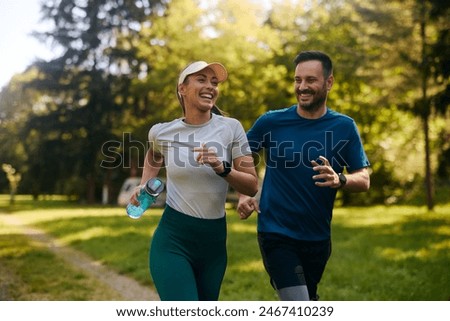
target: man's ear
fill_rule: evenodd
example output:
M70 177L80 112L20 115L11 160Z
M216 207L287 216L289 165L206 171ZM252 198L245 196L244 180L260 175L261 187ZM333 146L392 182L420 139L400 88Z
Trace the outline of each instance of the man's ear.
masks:
M333 75L330 75L327 80L327 90L330 91L332 87L334 82L334 78Z

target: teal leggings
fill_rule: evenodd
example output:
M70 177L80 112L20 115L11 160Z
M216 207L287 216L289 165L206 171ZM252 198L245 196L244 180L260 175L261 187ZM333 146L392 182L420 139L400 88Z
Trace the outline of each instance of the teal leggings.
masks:
M149 258L150 272L159 295L162 301L196 301L200 300L213 301L218 300L220 289L227 263L226 240L226 217L218 219L200 219L179 212L167 206L152 239Z

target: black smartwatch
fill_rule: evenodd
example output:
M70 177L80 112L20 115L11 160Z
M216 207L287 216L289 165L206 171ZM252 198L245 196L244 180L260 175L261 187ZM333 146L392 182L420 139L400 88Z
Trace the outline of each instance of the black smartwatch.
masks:
M224 169L225 170L221 173L215 173L221 177L226 177L231 171L231 164L229 162L225 161L222 162Z
M338 175L340 184L339 188L341 188L345 186L347 182L347 178L346 177L343 173L339 173Z

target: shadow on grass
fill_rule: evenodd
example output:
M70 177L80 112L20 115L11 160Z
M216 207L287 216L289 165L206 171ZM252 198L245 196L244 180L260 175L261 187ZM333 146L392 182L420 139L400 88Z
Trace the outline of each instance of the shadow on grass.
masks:
M40 209L59 209L72 208L76 207L81 208L84 206L76 200L70 200L70 198L64 197L55 197L50 196L46 199L47 198L42 198L35 200L30 196L23 196L21 195L17 196L15 202L12 204L10 204L9 199L4 195L0 195L0 212L5 213L13 213L23 211L35 210ZM89 206L90 209L94 206ZM99 207L101 205L96 205Z
M86 253L103 264L111 267L115 270L122 274L130 275L144 285L150 285L148 266L148 255L149 243L154 230L159 220L159 216L148 216L139 220L132 220L125 216L115 216L86 217L61 219L53 221L48 221L37 224L36 227L43 229L69 246Z
M26 301L62 301L109 300L116 300L118 295L111 293L107 287L68 265L45 248L38 247L21 234L0 234L0 301L15 301L19 300Z
M444 214L406 215L402 212L385 213L384 210L369 208L359 211L345 210L343 214L335 216L333 223L333 253L319 287L319 293L322 300L344 301L348 300L435 301L448 300L450 296L450 280L448 270L450 263L450 211L448 206ZM131 276L145 285L151 284L148 268L148 252L151 238L161 216L153 213L138 220L131 220L125 216L111 215L58 218L35 225L71 246L86 253L95 259L113 268L121 273ZM277 300L274 290L270 286L268 277L263 267L256 239L256 218L253 217L246 221L240 221L234 212L230 211L228 218L228 265L221 292L220 300ZM384 216L378 221L375 216Z
M419 301L441 301L450 299L450 280L448 269L450 262L450 242L449 235L450 217L435 219L425 216L411 216L393 224L349 227L340 222L334 222L333 227L333 253L324 275L320 289L325 300L381 300L402 301L406 300Z

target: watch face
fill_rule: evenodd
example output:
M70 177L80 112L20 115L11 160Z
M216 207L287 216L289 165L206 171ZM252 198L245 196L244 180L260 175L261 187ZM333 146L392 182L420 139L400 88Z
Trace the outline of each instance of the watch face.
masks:
M223 162L224 168L224 174L226 174L227 175L230 171L231 173L231 164L229 162L225 161Z
M224 169L223 173L218 173L216 174L222 177L226 177L231 171L231 168L232 166L229 162L225 161L222 162L223 164Z

